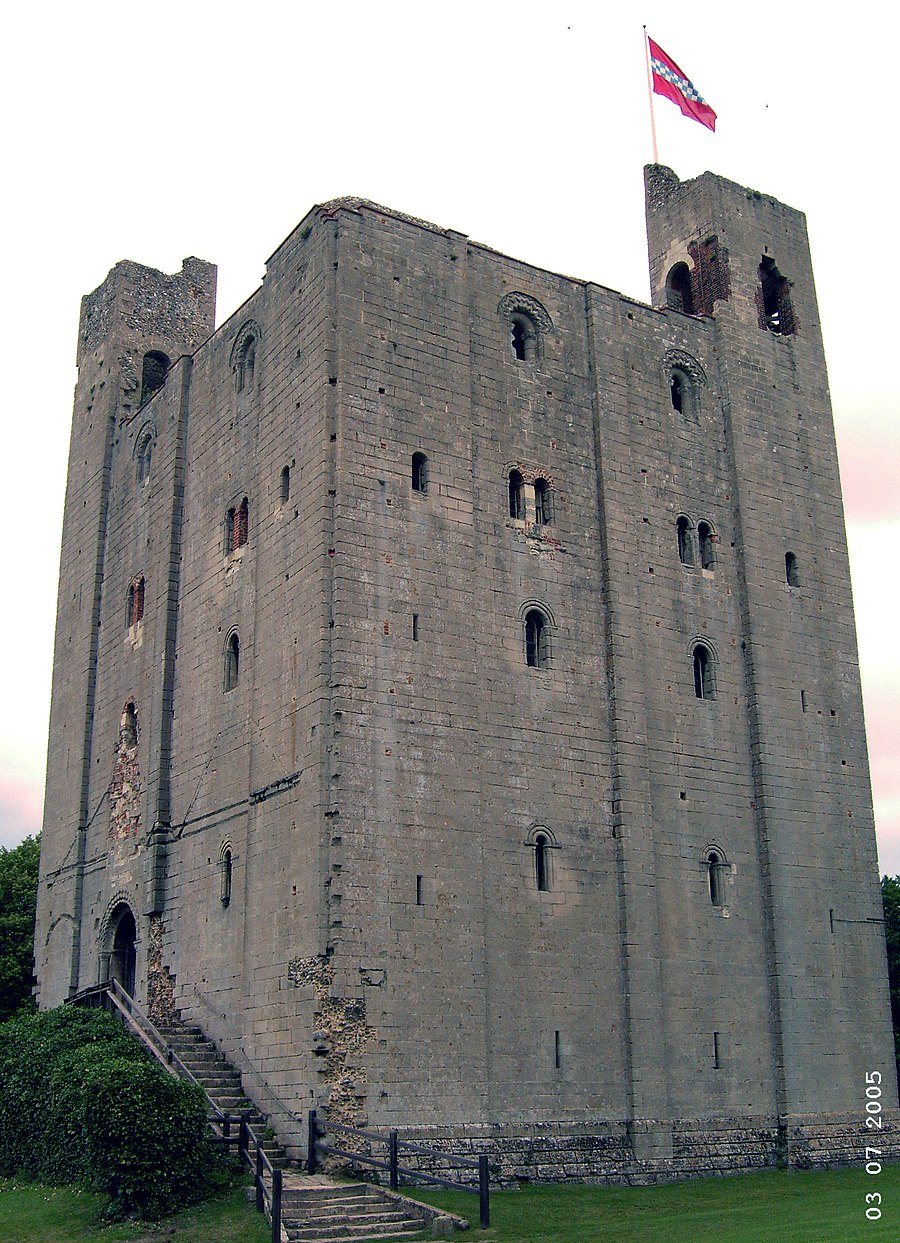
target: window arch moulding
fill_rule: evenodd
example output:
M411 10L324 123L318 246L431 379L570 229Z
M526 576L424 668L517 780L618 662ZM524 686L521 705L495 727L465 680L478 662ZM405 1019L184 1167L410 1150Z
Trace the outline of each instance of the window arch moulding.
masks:
M522 292L514 291L503 296L498 305L498 314L508 336L511 356L517 361L538 362L543 358L546 339L553 330L552 321L546 309L536 298Z
M230 367L234 382L235 391L239 397L245 396L258 388L259 378L259 356L262 338L262 331L256 320L247 320L237 332L230 356Z

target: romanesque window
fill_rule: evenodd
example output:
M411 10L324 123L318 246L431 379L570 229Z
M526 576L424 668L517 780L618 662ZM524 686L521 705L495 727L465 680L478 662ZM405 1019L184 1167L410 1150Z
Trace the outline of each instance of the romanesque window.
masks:
M289 500L290 494L290 465L285 465L281 471L280 482L280 502L283 506Z
M712 699L716 698L715 675L715 664L713 654L710 648L704 643L699 643L694 646L692 656L693 675L695 695L699 699Z
M524 621L526 662L529 667L543 669L549 667L549 633L546 616L539 610L532 607L525 615Z
M169 356L159 351L149 351L143 357L140 404L144 403L163 386L170 363Z
M239 506L231 508L226 515L225 530L225 547L226 555L234 552L247 544L249 527L249 500L245 496Z
M697 527L698 549L701 568L708 571L713 569L715 564L714 537L712 529L708 522L700 522Z
M769 256L764 256L758 268L760 284L758 291L758 305L760 317L760 326L777 335L793 335L796 331L796 322L790 292L790 282L780 273L774 260Z
M694 561L693 554L693 529L689 519L683 515L678 518L676 526L678 553L681 564L692 567Z
M254 384L256 364L256 340L250 336L243 344L238 354L235 375L236 388L239 393L252 389Z
M535 513L535 520L538 525L548 525L552 520L551 488L549 481L539 476L534 483Z
M524 520L526 511L525 504L525 484L521 471L513 470L509 472L508 489L508 508L510 517L517 520Z
M668 275L666 282L666 304L668 308L688 314L694 314L694 304L691 283L690 271L686 263L681 262L674 265Z
M142 575L132 580L129 586L127 604L127 624L129 628L137 625L143 619L144 611L145 582Z
M423 452L417 452L412 455L411 472L411 485L413 491L422 494L427 494L428 478L428 458Z
M534 361L538 356L539 338L537 325L531 317L521 311L517 311L512 314L510 322L510 340L512 352L516 359L521 360Z
M728 866L722 854L714 849L708 852L705 861L706 866L708 891L711 903L715 907L720 908L725 905L725 886L724 877Z
M136 444L135 453L136 480L139 487L145 486L148 482L150 477L154 438L153 428L148 426L141 432Z
M224 680L224 692L232 691L238 684L240 671L240 642L238 632L232 632L227 639L225 649Z
M543 358L545 337L552 329L552 322L548 313L539 301L532 296L523 292L510 292L501 299L498 308L499 316L506 329L508 345L512 358L519 361L536 362Z
M800 583L797 556L792 552L786 552L785 557L785 574L787 584L792 587L799 587Z
M673 369L670 376L670 395L672 407L677 413L690 413L691 391L690 381L686 374L679 369Z

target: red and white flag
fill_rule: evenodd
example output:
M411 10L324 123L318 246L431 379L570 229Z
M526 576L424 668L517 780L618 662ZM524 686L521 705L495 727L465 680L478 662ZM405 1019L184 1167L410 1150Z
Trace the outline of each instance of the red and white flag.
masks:
M675 62L648 36L651 66L653 92L668 98L678 106L683 114L700 122L711 130L715 131L716 114L700 95L694 86Z

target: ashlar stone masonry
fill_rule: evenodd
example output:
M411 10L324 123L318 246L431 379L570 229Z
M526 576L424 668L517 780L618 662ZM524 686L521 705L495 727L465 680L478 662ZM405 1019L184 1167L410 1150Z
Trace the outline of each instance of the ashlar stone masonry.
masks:
M214 331L215 268L192 258L174 276L120 262L82 307L62 558L36 956L40 1005L49 1007L113 973L154 1010L196 1021L241 1070L245 1087L286 1143L302 1149L304 1110L424 1137L450 1151L491 1150L506 1177L635 1178L860 1159L866 1142L866 1075L882 1077L882 1150L897 1152L897 1104L870 788L835 442L804 216L772 199L709 174L683 183L666 167L645 170L652 305L512 259L457 233L352 197L315 207L270 258L261 288Z

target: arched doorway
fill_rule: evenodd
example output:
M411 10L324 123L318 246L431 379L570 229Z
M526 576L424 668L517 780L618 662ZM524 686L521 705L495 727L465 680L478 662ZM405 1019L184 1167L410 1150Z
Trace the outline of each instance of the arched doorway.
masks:
M134 996L136 977L136 949L137 933L134 915L129 907L123 903L114 914L111 922L114 926L114 930L109 961L109 976L114 979L129 996Z

